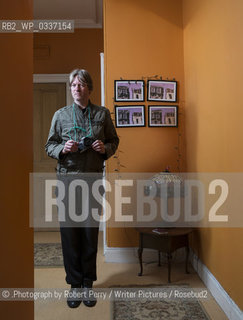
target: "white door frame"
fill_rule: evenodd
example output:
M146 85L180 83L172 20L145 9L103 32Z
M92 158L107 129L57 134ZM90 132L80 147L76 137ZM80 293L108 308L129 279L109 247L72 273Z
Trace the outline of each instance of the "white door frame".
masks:
M101 80L101 106L105 107L105 78L104 59L104 53L100 53L100 62ZM103 232L103 253L105 256L107 248L106 235L106 206L105 195L104 193L103 208L103 212L104 222L103 220L100 224L100 230L104 231ZM106 174L106 170L105 163L104 161L104 173L103 177L105 178ZM105 187L104 185L104 189L105 191Z

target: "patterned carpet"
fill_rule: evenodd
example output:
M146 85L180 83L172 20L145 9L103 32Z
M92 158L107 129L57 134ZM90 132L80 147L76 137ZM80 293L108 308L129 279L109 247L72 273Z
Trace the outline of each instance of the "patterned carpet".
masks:
M63 261L61 244L59 243L35 243L34 246L34 265L38 267L56 267L63 266Z
M112 286L113 290L131 291L136 293L135 298L127 298L123 299L117 298L112 301L112 320L186 320L210 320L210 317L199 300L195 298L188 298L181 299L177 297L170 296L169 293L178 291L182 293L192 293L200 292L191 288L188 284L184 283L185 284L177 284L163 285L149 284L141 286L142 285L132 284L125 288L122 285ZM141 298L137 298L139 290L145 293L150 293L153 298L155 293L167 293L167 298L157 298L151 299Z
M113 320L162 320L166 319L171 320L208 320L210 319L203 308L200 302L196 300L179 300L162 301L164 300L158 301L113 301Z

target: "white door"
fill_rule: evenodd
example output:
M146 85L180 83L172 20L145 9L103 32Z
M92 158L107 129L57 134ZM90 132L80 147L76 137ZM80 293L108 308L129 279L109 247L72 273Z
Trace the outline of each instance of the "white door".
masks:
M50 158L47 155L44 147L47 140L52 118L56 110L57 110L66 105L66 83L34 83L34 101L33 124L33 129L34 135L33 139L34 161L34 172L55 172L56 160Z

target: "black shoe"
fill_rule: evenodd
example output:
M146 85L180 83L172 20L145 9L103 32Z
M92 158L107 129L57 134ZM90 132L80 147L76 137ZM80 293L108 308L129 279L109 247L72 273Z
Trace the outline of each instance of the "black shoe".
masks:
M81 296L81 289L80 291L81 285L72 285L70 290L69 293L67 300L67 305L71 308L78 308L82 301Z
M93 297L93 295L91 299L90 295L90 291L92 288L92 284L94 283L90 280L84 280L83 284L82 286L84 295L86 298L87 299L83 299L83 302L85 306L89 307L93 307L95 306L97 302L96 298Z

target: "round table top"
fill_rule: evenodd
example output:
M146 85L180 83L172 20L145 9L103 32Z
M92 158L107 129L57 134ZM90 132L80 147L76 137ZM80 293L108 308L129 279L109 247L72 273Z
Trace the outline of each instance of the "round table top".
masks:
M153 228L149 227L151 228L136 228L136 230L140 233L144 233L151 234L159 236L176 236L185 235L190 233L193 232L194 228L179 228L181 227L175 228Z

